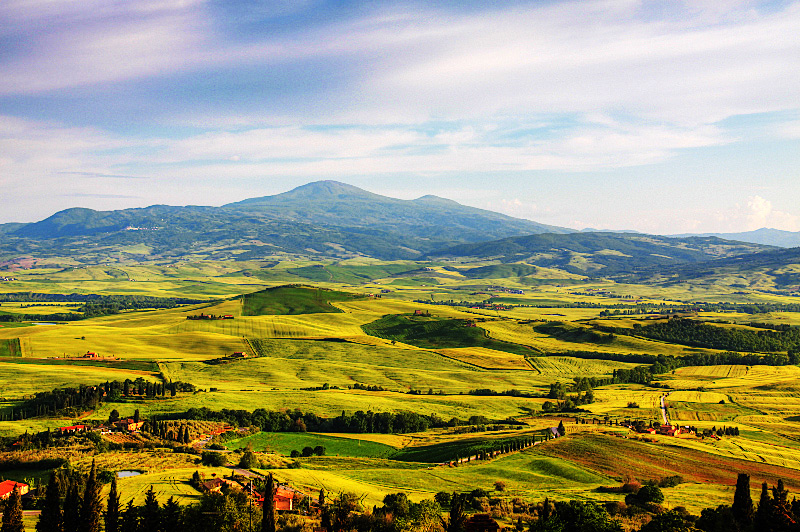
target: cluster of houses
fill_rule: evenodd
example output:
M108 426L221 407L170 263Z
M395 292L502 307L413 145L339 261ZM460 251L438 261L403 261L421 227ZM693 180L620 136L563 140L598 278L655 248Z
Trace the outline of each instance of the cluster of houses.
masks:
M251 486L246 486L235 480L231 479L216 477L201 483L201 490L208 492L220 492L226 486L231 489L247 492L250 496L259 506L263 506L264 496L253 490ZM295 511L302 500L306 498L305 494L286 485L278 484L275 491L274 497L275 509L280 512L288 512Z
M221 315L207 314L201 313L198 315L190 315L186 316L186 320L223 320L234 319L234 315L229 314Z
M61 434L65 435L91 431L97 431L103 433L103 434L111 432L112 429L129 432L136 432L141 430L145 423L145 421L136 421L132 418L126 418L113 422L113 423L101 425L97 427L92 427L88 425L75 425L60 427L58 429Z
M0 282L5 282L16 281L17 279L12 277L2 276L0 276Z
M487 286L487 290L492 291L518 295L524 295L524 290L520 289L512 288L505 287L497 285Z
M682 434L691 434L692 432L689 427L682 427L675 425L675 426L668 424L663 424L657 427L642 427L637 429L637 433L650 434L658 434L668 436L678 436Z

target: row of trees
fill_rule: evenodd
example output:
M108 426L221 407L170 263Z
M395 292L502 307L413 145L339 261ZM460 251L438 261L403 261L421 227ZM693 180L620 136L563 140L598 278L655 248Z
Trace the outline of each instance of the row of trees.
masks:
M306 432L373 433L404 433L425 431L431 428L442 428L468 424L468 420L460 420L456 418L445 420L434 414L428 415L411 412L384 412L360 411L350 414L343 411L339 416L328 418L321 417L313 413L296 410L284 411L257 409L253 411L228 409L216 410L203 407L189 409L188 411L154 416L155 420L197 420L221 422L240 427L255 426L266 432ZM484 423L493 422L482 417Z
M765 329L757 331L732 327L722 327L695 320L683 318L674 318L666 321L658 322L646 325L634 324L633 329L633 334L674 343L724 350L747 352L764 352L773 353L785 351L789 351L794 354L790 361L788 356L786 363L797 364L800 360L796 354L800 345L800 328L790 328L783 330L777 330Z
M168 394L173 398L179 391L186 392L192 392L196 390L192 384L178 381L168 382L169 383L148 381L140 377L135 380L127 379L123 381L107 381L94 386L81 385L77 387L56 388L50 391L38 392L18 406L2 413L11 420L25 419L42 416L68 416L75 413L96 409L102 401L109 402L119 402L129 398L146 399L162 398Z

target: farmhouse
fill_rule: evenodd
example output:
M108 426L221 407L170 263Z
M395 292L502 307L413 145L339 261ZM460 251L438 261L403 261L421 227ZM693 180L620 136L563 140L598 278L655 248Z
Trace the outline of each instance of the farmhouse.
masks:
M136 422L131 418L124 419L114 422L114 424L117 428L131 432L136 431L141 429L145 422L141 421Z
M88 352L83 355L82 354L82 358L100 358L100 357L96 352L86 351Z
M675 436L680 433L680 427L674 427L671 425L661 425L658 430L659 434L664 435L671 436Z
M19 490L20 495L23 495L29 492L29 487L27 484L15 482L15 481L8 480L6 481L0 482L0 500L4 500L8 499L15 488Z
M248 355L244 352L235 352L229 357L232 358L246 358L247 356Z
M278 485L275 490L274 501L276 511L286 512L295 510L295 500L301 500L306 496L298 491L288 486L282 485ZM263 497L259 496L254 499L263 505Z

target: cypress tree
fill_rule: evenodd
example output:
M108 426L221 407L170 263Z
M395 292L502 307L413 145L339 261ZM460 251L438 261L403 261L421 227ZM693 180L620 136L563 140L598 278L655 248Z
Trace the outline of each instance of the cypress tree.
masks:
M63 520L63 532L79 532L81 498L79 488L77 481L73 477L70 481L67 491L64 503Z
M132 499L128 504L122 516L120 528L122 532L138 532L139 529L138 508L134 506Z
M141 523L141 527L148 532L158 532L161 528L161 521L160 508L152 484L146 493L144 504L141 511L142 522Z
M446 520L440 517L443 527L446 532L463 532L465 526L466 516L464 512L465 495L453 492L450 504L449 518Z
M559 423L557 430L560 435L560 436L564 436L566 431L562 419Z
M267 478L266 488L264 495L262 526L262 532L276 532L276 517L274 500L275 492L275 488L273 475L270 473Z
M15 486L13 491L6 501L2 519L2 524L0 527L0 532L24 532L24 527L21 500L21 495L18 486Z
M96 473L96 465L94 459L84 491L84 494L81 508L79 532L99 532L101 519L102 507L100 493L101 487L97 480Z
M115 474L111 484L110 492L108 497L107 510L105 516L105 528L106 532L119 532L120 522L120 502L117 485L117 476Z
M163 510L162 529L168 532L174 532L180 530L182 512L182 508L171 495L164 506Z
M740 473L737 478L737 483L731 510L736 521L740 528L747 528L752 524L754 515L754 507L750 491L750 477L748 474Z
M769 530L773 523L774 514L772 501L769 492L768 487L766 482L763 482L760 500L754 518L754 525L757 530Z
M63 521L61 505L61 485L55 472L51 472L45 495L44 504L38 521L36 527L36 532L61 532L63 527Z

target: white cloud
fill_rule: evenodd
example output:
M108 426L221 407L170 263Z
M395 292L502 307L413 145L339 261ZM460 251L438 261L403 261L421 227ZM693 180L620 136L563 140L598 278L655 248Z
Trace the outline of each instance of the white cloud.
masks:
M790 231L800 231L800 216L774 209L771 202L759 196L754 196L748 199L747 207L748 211L747 217L748 229L753 230L761 228L765 228L780 229Z

